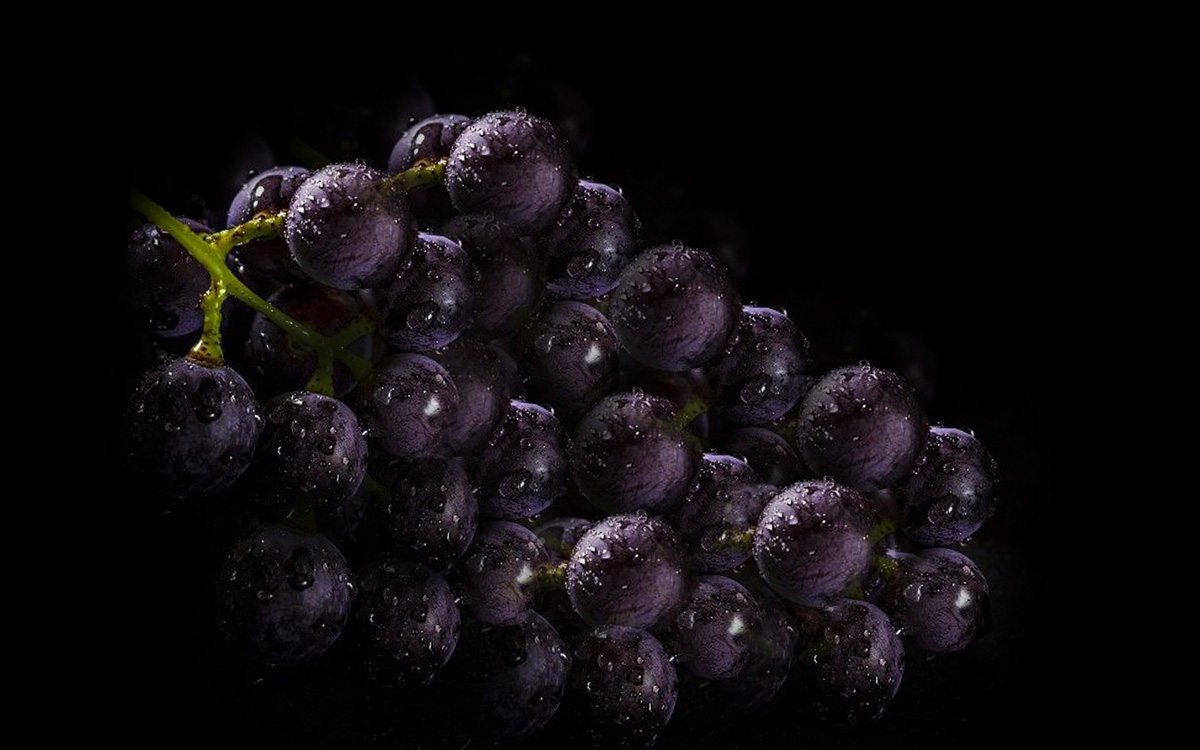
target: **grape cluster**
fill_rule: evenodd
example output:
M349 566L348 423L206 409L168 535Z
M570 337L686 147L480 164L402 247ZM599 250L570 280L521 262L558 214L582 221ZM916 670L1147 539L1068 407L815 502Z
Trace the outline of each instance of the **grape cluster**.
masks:
M564 716L598 744L653 746L683 701L734 714L761 710L792 679L820 721L853 725L880 719L899 692L910 654L964 651L989 629L988 581L962 547L995 510L996 462L972 432L931 422L914 387L898 372L864 361L816 372L803 326L782 309L742 300L735 274L715 251L681 241L648 245L637 212L618 188L580 175L567 140L554 123L519 108L474 115L438 114L412 123L379 168L360 161L272 168L251 176L233 199L221 229L172 213L136 191L131 204L140 217L126 251L132 311L161 345L129 399L123 448L139 480L173 504L202 504L221 497L241 510L237 539L211 574L215 627L240 658L275 670L335 661L364 681L422 689L452 685L472 737L492 744L527 740Z

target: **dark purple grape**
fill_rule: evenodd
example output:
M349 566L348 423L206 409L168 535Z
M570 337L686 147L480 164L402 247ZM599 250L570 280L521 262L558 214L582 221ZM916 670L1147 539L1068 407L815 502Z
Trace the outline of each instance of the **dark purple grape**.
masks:
M618 625L595 627L572 642L571 694L581 719L597 746L624 747L650 747L654 745L673 715L678 695L678 678L675 667L660 641L652 634L642 629Z
M752 571L748 574L735 576L734 580L742 584L758 603L761 617L748 637L749 657L745 666L736 677L712 682L710 686L718 695L717 710L723 713L745 713L763 708L780 691L789 674L795 646L799 635L792 616L783 601L778 598L758 575Z
M574 424L594 403L611 390L617 377L620 346L614 330L603 313L586 303L573 301L558 301L545 306L529 333L529 344L524 350L519 363L527 375L530 397L551 408L568 424Z
M546 286L552 292L566 299L585 300L603 296L615 288L620 273L637 254L641 228L640 221L625 197L617 190L605 184L581 180L572 199L546 238Z
M338 289L351 290L370 288L382 283L397 272L415 240L416 226L406 198L386 185L384 173L360 163L335 163L316 171L297 188L288 207L285 223L285 238L294 258L302 269L316 281Z
M456 386L459 396L459 406L449 420L444 433L445 451L450 455L465 455L474 453L482 447L507 409L511 398L515 395L513 385L515 378L507 372L512 364L511 357L501 349L485 341L469 336L461 336L447 346L428 354L446 369Z
M514 624L506 626L482 626L469 632L463 642L469 650L464 656L470 660L460 685L469 693L475 736L489 743L508 743L530 738L545 728L560 706L566 687L570 660L563 641L553 626L537 612L529 611Z
M219 630L249 658L272 665L289 665L310 662L325 653L339 637L349 615L355 594L352 574L340 550L322 534L301 531L285 522L271 526L238 542L224 563L216 582L217 619Z
M364 529L359 535L364 554L373 557L392 557L421 563L440 572L446 572L464 553L474 538L478 521L478 504L462 458L407 461L384 455L372 459L370 474L377 484L361 491L369 493L364 513Z
M263 401L285 392L304 389L317 368L317 356L313 351L295 346L281 328L261 313L255 313L249 327L242 354L247 377ZM325 336L333 336L367 312L357 295L309 282L281 288L266 300L296 321ZM356 384L353 373L340 362L335 361L333 367L333 387L335 396L346 396ZM363 337L349 346L347 350L368 359L373 355L371 337Z
M335 398L307 391L293 391L276 396L263 406L264 425L249 475L279 510L285 512L304 503L312 503L319 527L324 528L321 517L340 518L360 486L366 473L367 443L360 421L347 404Z
M865 600L841 599L823 608L810 610L800 619L801 636L794 665L813 713L825 721L836 724L860 724L880 719L896 695L904 673L904 647L894 624L882 610Z
M540 586L539 575L549 564L549 558L544 545L533 531L514 522L502 520L493 520L481 524L460 565L461 587L465 597L464 604L477 619L493 625L512 625L518 623L530 609Z
M395 143L389 157L387 168L388 173L395 174L407 170L422 160L435 161L448 157L455 141L464 128L471 122L471 118L457 114L434 114L410 124ZM443 221L453 215L454 209L444 184L419 186L409 190L407 194L414 213L422 222Z
M700 451L688 441L683 430L674 423L677 411L666 399L639 391L611 393L596 403L577 423L571 448L571 474L582 494L597 507L605 511L621 513L643 510L652 513L665 512L681 502L698 466Z
M761 515L754 537L754 556L762 575L775 591L785 598L803 604L818 605L848 594L862 584L874 561L877 517L873 508L860 493L826 479L802 481L782 489L768 502Z
M126 454L135 472L157 491L180 498L212 494L228 488L240 478L250 464L263 426L259 403L250 387L238 373L228 366L213 366L184 357L169 359L143 375L128 403L125 422Z
M688 576L685 553L675 530L662 519L641 513L612 515L596 523L581 536L573 549L567 569L566 590L578 615L591 626L611 624L655 630L669 626L687 596Z
M393 353L381 360L356 391L356 409L371 438L386 452L396 457L408 460L435 457L444 453L444 434L458 407L458 392L452 379L443 367L430 357L415 353Z
M913 554L896 551L889 554L889 563L883 566L883 591L872 600L894 621L902 636L920 648L935 653L962 651L991 629L989 587L981 570L970 558L958 551L946 548L930 548Z
M635 358L648 366L669 371L680 371L708 365L720 355L737 323L741 309L738 291L721 264L708 252L676 243L654 247L641 252L623 269L612 292L608 315L624 348Z
M772 308L743 305L737 324L722 353L710 367L716 397L714 408L721 417L733 424L764 424L781 418L794 407L802 395L803 379L808 363L808 341L785 313Z
M528 321L543 295L545 287L542 275L542 253L535 239L513 235L490 216L460 215L443 224L435 233L455 240L468 253L478 273L474 317L470 329L487 338L506 339L518 332Z
M665 637L679 658L680 664L692 674L702 679L727 680L738 676L749 662L756 633L761 629L763 612L757 601L747 589L732 578L720 575L700 575L693 578L682 609Z
M911 388L897 373L863 363L833 370L818 380L803 398L796 427L797 445L806 462L816 474L829 476L842 484L861 491L871 491L891 487L907 477L916 462L929 430L927 416Z
M125 256L125 305L149 331L160 337L178 337L199 332L203 323L203 314L199 305L201 296L209 289L211 282L209 274L175 239L155 225L147 223L131 233ZM181 222L195 233L203 235L213 231L207 226L189 218L180 218Z
M489 214L514 234L526 235L542 232L550 227L559 216L575 191L578 180L577 169L566 141L551 122L519 110L490 112L468 124L458 136L450 152L446 169L446 186L455 208L462 214Z
M912 540L923 545L946 545L964 541L981 528L994 511L996 476L996 463L990 454L972 434L955 428L932 426L911 477L897 488L897 499L901 514L901 529Z
M681 503L665 516L679 532L689 554L691 568L701 572L719 572L733 569L751 557L753 546L749 537L767 501L778 490L775 486L763 483L751 467L740 459L724 454L704 453L699 468Z
M566 491L569 475L566 433L553 413L538 404L512 399L505 414L497 424L491 436L472 461L481 514L488 516L516 520L533 517L550 506Z
M270 214L286 211L293 195L301 183L311 175L311 170L296 166L279 166L259 172L243 184L229 205L225 227L231 228L247 222L259 214ZM310 279L293 258L289 247L283 238L261 239L237 248L229 256L230 265L236 263L255 278L283 284L303 282Z
M722 452L740 457L755 470L763 481L778 487L784 487L812 476L792 444L780 434L767 427L747 426L728 430L722 434L718 442Z
M471 323L474 315L478 273L472 260L457 242L442 236L419 232L411 250L396 276L388 279L375 289L378 308L378 333L392 346L403 351L428 351L446 346L456 339Z
M421 564L384 558L367 566L356 575L358 592L346 627L346 640L352 651L355 665L372 678L401 685L424 686L432 682L453 654L459 638L460 612L449 584L439 573Z

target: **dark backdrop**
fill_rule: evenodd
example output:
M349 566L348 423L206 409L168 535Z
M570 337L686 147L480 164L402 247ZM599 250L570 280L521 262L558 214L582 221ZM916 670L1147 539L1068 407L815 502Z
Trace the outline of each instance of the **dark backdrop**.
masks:
M880 725L847 731L815 728L782 695L765 715L718 725L681 707L663 747L760 747L776 742L812 747L927 747L1023 731L1028 722L1050 716L1047 700L1067 679L1053 643L1060 558L1054 551L1058 502L1048 481L1051 403L1041 396L1061 338L1072 335L1048 303L1047 259L1064 250L1044 222L1054 200L1053 173L1040 172L1038 123L1046 116L1044 102L1004 60L909 58L804 60L724 54L719 48L622 49L619 62L578 51L446 52L375 62L341 79L314 78L302 86L266 81L251 68L167 66L121 82L124 103L113 122L120 158L111 166L118 215L107 224L116 254L131 220L122 196L133 185L176 212L224 212L239 164L296 163L307 148L332 159L362 158L381 167L408 118L436 111L474 114L515 105L552 117L572 112L582 175L622 187L653 241L704 239L695 220L700 212L724 213L745 232L744 298L787 309L811 341L818 369L868 358L886 363L917 362L929 378L928 409L933 422L973 429L998 460L1001 481L996 515L971 545L993 588L994 630L967 653L912 661L896 703ZM159 503L133 490L116 515L114 553L140 573L120 599L124 611L114 668L137 675L139 715L130 728L167 738L193 735L256 746L445 746L455 719L454 706L435 694L359 694L332 676L258 679L211 642L204 604L178 592L203 576L203 563L187 555L194 535L164 521ZM106 417L115 439L104 447L119 482L127 483L115 454L121 404L143 360L137 334L119 326L100 343L113 396ZM561 726L538 742L559 748L571 735ZM894 346L897 334L916 344Z

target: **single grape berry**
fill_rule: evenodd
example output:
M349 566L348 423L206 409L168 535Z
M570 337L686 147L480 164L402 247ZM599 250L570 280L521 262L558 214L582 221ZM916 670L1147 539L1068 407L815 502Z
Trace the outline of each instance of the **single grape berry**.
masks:
M549 566L549 557L544 545L533 531L512 521L492 520L481 524L458 569L461 578L460 587L464 595L464 604L475 618L492 625L511 625L517 623L531 607L538 593L539 573Z
M798 620L801 632L794 664L803 694L814 714L823 720L835 724L862 724L880 719L895 697L904 675L904 647L895 625L879 607L866 601L841 598L823 608L806 610Z
M617 625L596 627L576 638L571 647L573 707L597 747L616 747L647 748L653 746L673 716L678 696L678 677L674 664L660 641L651 633L639 628Z
M519 362L528 379L527 386L531 397L550 407L568 424L572 425L598 400L612 390L618 374L620 345L614 330L603 313L587 303L563 299L545 306L528 332L528 344L523 350Z
M128 403L125 426L126 452L134 471L160 492L180 498L212 494L230 487L239 479L251 463L263 426L259 403L249 385L236 371L225 365L216 366L181 357L168 360L143 375Z
M891 552L882 568L883 586L881 594L874 598L875 603L890 616L904 637L920 648L935 653L962 651L991 628L989 588L981 570L970 558L956 550L945 548L929 548L913 554L897 551Z
M735 327L722 354L709 366L716 396L714 410L729 423L747 425L768 423L784 417L800 399L808 360L808 342L793 321L783 312L772 308L744 305Z
M622 270L636 255L639 248L641 224L629 203L619 191L607 185L581 179L574 196L546 238L546 284L548 289L561 298L583 300L601 297L613 289Z
M520 110L505 110L488 113L470 123L461 131L450 152L446 168L446 188L455 207L461 214L488 214L514 234L527 235L543 232L555 222L574 193L578 182L578 173L568 145L555 126L549 121Z
M302 503L311 503L318 516L338 517L342 506L350 502L362 483L366 471L367 443L360 421L347 404L332 397L307 391L293 391L277 395L263 406L264 425L250 475L260 489L283 513Z
M698 467L700 452L687 438L682 428L676 424L677 411L667 399L636 390L610 394L599 400L577 423L570 449L572 477L583 495L597 507L608 512L625 513L642 510L652 513L665 512L681 502Z
M222 566L216 582L217 619L219 628L232 643L250 658L271 665L289 665L310 662L324 654L340 636L350 612L355 593L352 572L340 550L324 535L304 531L284 522L247 537L237 543Z
M444 452L444 434L458 407L458 392L448 372L430 357L415 353L393 353L381 360L356 391L356 410L372 439L386 452L399 458L410 460L441 456Z
M919 544L941 546L964 541L981 528L995 510L996 462L973 434L954 428L933 426L911 476L897 488L897 498L902 517L901 528L908 537Z
M529 611L515 623L505 626L493 626L479 623L465 631L460 642L463 654L458 665L461 673L457 674L459 689L466 693L474 735L489 743L506 743L531 738L546 727L561 705L566 687L571 660L561 637L552 625L537 612Z
M210 278L206 270L171 236L153 224L147 223L132 232L125 253L126 307L148 330L160 337L177 337L199 332L204 319L199 304L201 295L210 287ZM180 218L181 222L194 232L203 235L212 231L208 226L189 218Z
M453 654L459 638L460 612L449 584L439 573L421 564L388 558L370 564L357 574L357 593L347 625L346 638L352 650L354 661L372 678L401 685L422 686L432 682Z
M357 535L362 554L371 559L390 557L421 563L443 574L459 560L474 538L478 521L478 503L462 458L404 460L377 451L370 464L370 475L374 481L365 491L369 494L364 513L363 527Z
M680 371L708 365L720 355L737 323L741 309L739 293L722 265L706 251L676 243L645 249L624 267L612 292L608 315L624 348L635 358L648 366L669 371Z
M612 515L596 523L581 536L574 546L567 569L567 592L578 615L590 625L614 624L654 630L668 626L681 608L686 597L689 577L684 550L675 530L662 519L641 513Z
M481 513L486 516L516 520L533 517L548 508L566 492L569 478L566 432L552 412L538 404L514 399L488 440L471 461L476 483Z
M754 556L761 574L774 590L786 599L804 604L819 605L851 593L863 583L874 561L875 537L879 532L877 514L864 496L854 490L827 479L802 481L780 490L764 507L754 534Z
M377 331L391 346L399 350L427 352L450 344L469 326L474 317L478 272L472 260L457 242L442 236L420 232L398 273L375 288L377 307Z
M701 679L724 680L735 678L745 669L751 657L754 635L761 627L763 612L758 602L748 590L734 579L721 575L694 576L682 609L665 637L678 655L682 666Z
M818 380L802 400L796 426L797 445L805 461L818 476L826 475L851 488L866 492L889 488L905 479L914 466L929 430L927 417L911 386L894 372L862 363L833 370Z
M366 289L382 283L396 273L415 240L416 228L406 197L387 186L382 172L360 163L334 163L314 172L296 190L289 205L285 221L285 238L295 260L303 270L318 282L342 290Z

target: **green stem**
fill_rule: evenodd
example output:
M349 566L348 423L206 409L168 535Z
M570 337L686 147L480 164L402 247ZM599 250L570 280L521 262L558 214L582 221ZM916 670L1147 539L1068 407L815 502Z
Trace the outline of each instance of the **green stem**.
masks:
M224 357L221 342L221 308L227 296L226 286L220 280L214 279L209 289L201 297L201 306L203 314L203 327L201 337L189 352L189 357L210 366L220 366L224 364Z
M281 237L284 229L285 211L281 211L273 214L260 214L237 226L205 236L204 240L209 243L221 258L225 258L231 250L238 246L261 239L267 239Z
M745 530L739 531L726 530L722 532L715 545L719 549L726 549L730 550L735 549L745 551L753 549L756 527L752 526Z
M556 564L547 563L539 567L534 571L532 585L536 590L543 591L562 589L565 585L569 562L565 560Z
M384 184L398 192L406 192L415 187L440 184L444 183L447 159L443 158L435 161L421 160L411 167L384 180Z
M335 344L333 340L303 325L257 295L242 282L225 263L225 254L191 230L171 214L137 190L131 190L131 207L178 241L208 272L215 284L223 285L226 291L269 319L282 329L289 338L299 345L337 359L348 367L356 379L362 380L370 371L372 366L370 362ZM265 226L262 233L252 232L257 237L267 236ZM267 216L266 222L273 227L276 220Z

